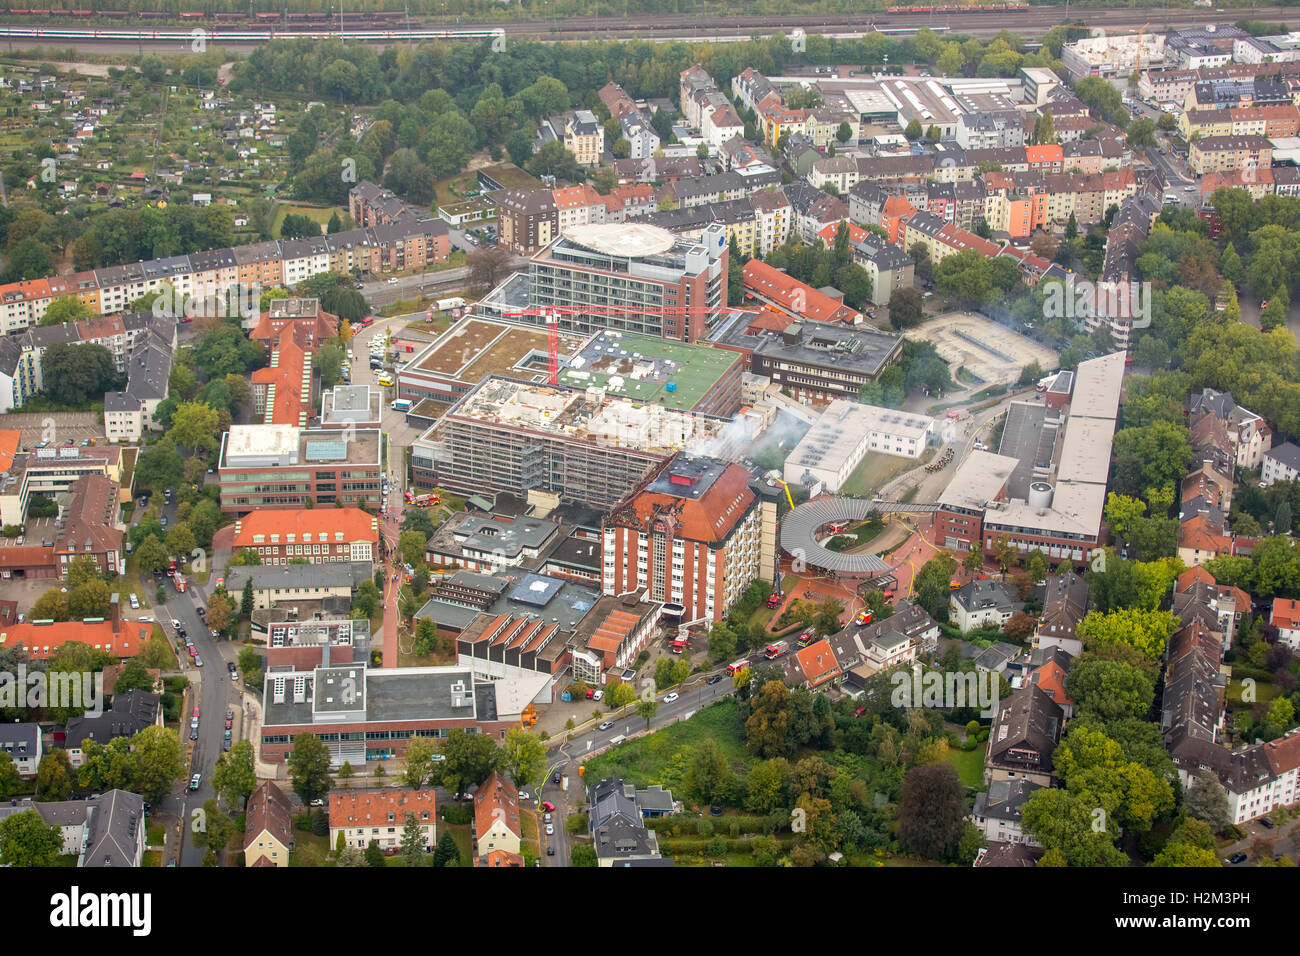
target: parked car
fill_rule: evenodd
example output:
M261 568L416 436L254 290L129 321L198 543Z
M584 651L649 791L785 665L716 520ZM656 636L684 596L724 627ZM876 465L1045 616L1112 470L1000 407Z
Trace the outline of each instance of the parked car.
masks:
M550 836L554 834L554 828L553 824L547 824L545 830L546 828L546 835Z
M554 812L555 808L554 804L548 801L544 801L542 804L542 809L546 812Z
M200 788L201 782L201 774L195 772L190 779L189 786L189 791L196 791Z
M555 856L555 850L554 846L548 846L547 851L547 856Z
M1243 862L1248 858L1246 853L1242 852L1238 852L1228 858L1228 862L1231 864L1239 864Z

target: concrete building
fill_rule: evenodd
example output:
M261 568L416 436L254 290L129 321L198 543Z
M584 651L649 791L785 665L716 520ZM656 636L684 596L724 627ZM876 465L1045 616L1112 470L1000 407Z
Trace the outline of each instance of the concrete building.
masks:
M692 343L703 337L727 303L728 248L722 226L706 227L699 243L679 239L666 230L644 224L623 223L577 226L529 260L527 306L519 320L543 326L547 312L557 312L561 331L589 334L600 329L642 333Z
M293 751L293 738L300 733L314 733L330 751L332 768L349 761L354 767L366 767L369 761L391 762L402 759L411 739L419 736L442 740L454 729L489 734L499 742L508 730L520 726L522 711L546 682L544 677L476 683L468 669L457 667L422 667L381 670L368 668L363 662L339 666L318 666L311 668L274 667L266 672L260 758L267 763L283 763Z
M261 508L302 508L310 501L312 507L379 507L382 501L382 433L378 430L305 429L285 424L234 425L223 435L217 471L223 512L244 513Z
M785 481L811 488L819 484L828 492L838 492L868 452L918 459L927 446L935 427L935 420L927 416L837 399L828 405L817 422L805 434L786 460L784 470Z
M533 489L550 490L567 499L608 508L630 492L650 469L678 451L723 436L724 420L613 397L596 386L585 390L529 384L492 375L451 407L437 424L412 444L413 469L419 474L437 475L440 485L465 492L506 491L521 495Z
M750 370L789 390L796 401L820 404L839 398L854 400L865 384L877 380L886 369L897 362L902 352L902 336L876 330L866 326L850 327L811 321L796 321L781 331L761 331L743 337L735 347L750 349ZM734 339L729 339L722 347L731 348Z

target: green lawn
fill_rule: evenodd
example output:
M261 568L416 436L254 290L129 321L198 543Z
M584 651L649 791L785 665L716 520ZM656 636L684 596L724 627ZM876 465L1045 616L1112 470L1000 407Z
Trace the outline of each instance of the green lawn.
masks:
M273 235L279 236L281 227L286 216L290 214L305 215L313 221L326 226L333 213L338 212L341 220L346 214L346 210L335 207L319 207L281 203L277 208L275 220L272 229Z
M471 828L470 824L456 825L440 822L438 829L438 839L441 839L443 832L450 832L459 851L461 866L466 867L473 867L473 840L471 834Z
M317 836L309 830L295 829L294 834L295 847L290 856L289 867L318 867L327 865L327 859L331 850L328 836ZM333 865L331 860L328 865Z
M600 780L613 776L623 778L640 786L665 783L665 771L679 753L699 745L705 738L712 738L731 762L749 765L754 760L745 747L744 719L746 707L733 698L725 698L701 711L690 719L621 745L585 763L585 780ZM644 725L640 718L633 716L632 721Z
M1256 702L1268 702L1279 696L1279 690L1274 683L1262 681L1255 681L1255 688ZM1228 686L1226 694L1227 699L1232 705L1242 706L1241 694L1243 688L1241 680L1231 680Z
M954 748L949 750L946 761L956 769L963 784L969 788L979 790L983 788L983 772L986 750L986 746L981 746L969 752Z
M899 475L923 463L926 457L915 459L872 453L868 453L855 469L841 489L841 493L846 495L869 496L875 493L879 488Z

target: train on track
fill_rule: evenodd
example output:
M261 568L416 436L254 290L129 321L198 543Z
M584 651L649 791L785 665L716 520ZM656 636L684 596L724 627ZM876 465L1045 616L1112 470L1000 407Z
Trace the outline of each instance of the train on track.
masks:
M235 27L244 26L273 27L279 29L306 29L339 26L346 29L394 27L409 19L404 11L383 11L368 13L345 13L341 16L324 12L302 13L218 13L212 14L196 11L182 11L175 14L161 11L79 10L0 8L0 17L21 17L25 19L74 20L90 20L199 23L209 23Z
M989 12L1005 13L1009 11L1029 9L1029 3L1006 3L1002 4L953 5L931 6L894 6L887 8L886 12L891 14L910 13L966 13Z

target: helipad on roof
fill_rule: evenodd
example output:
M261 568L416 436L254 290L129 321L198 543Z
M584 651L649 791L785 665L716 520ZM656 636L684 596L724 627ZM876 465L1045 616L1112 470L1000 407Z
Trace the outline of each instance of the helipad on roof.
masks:
M564 236L572 242L597 252L620 257L639 257L659 255L670 250L677 238L666 229L642 223L617 223L613 224L593 224L576 226L566 230Z

